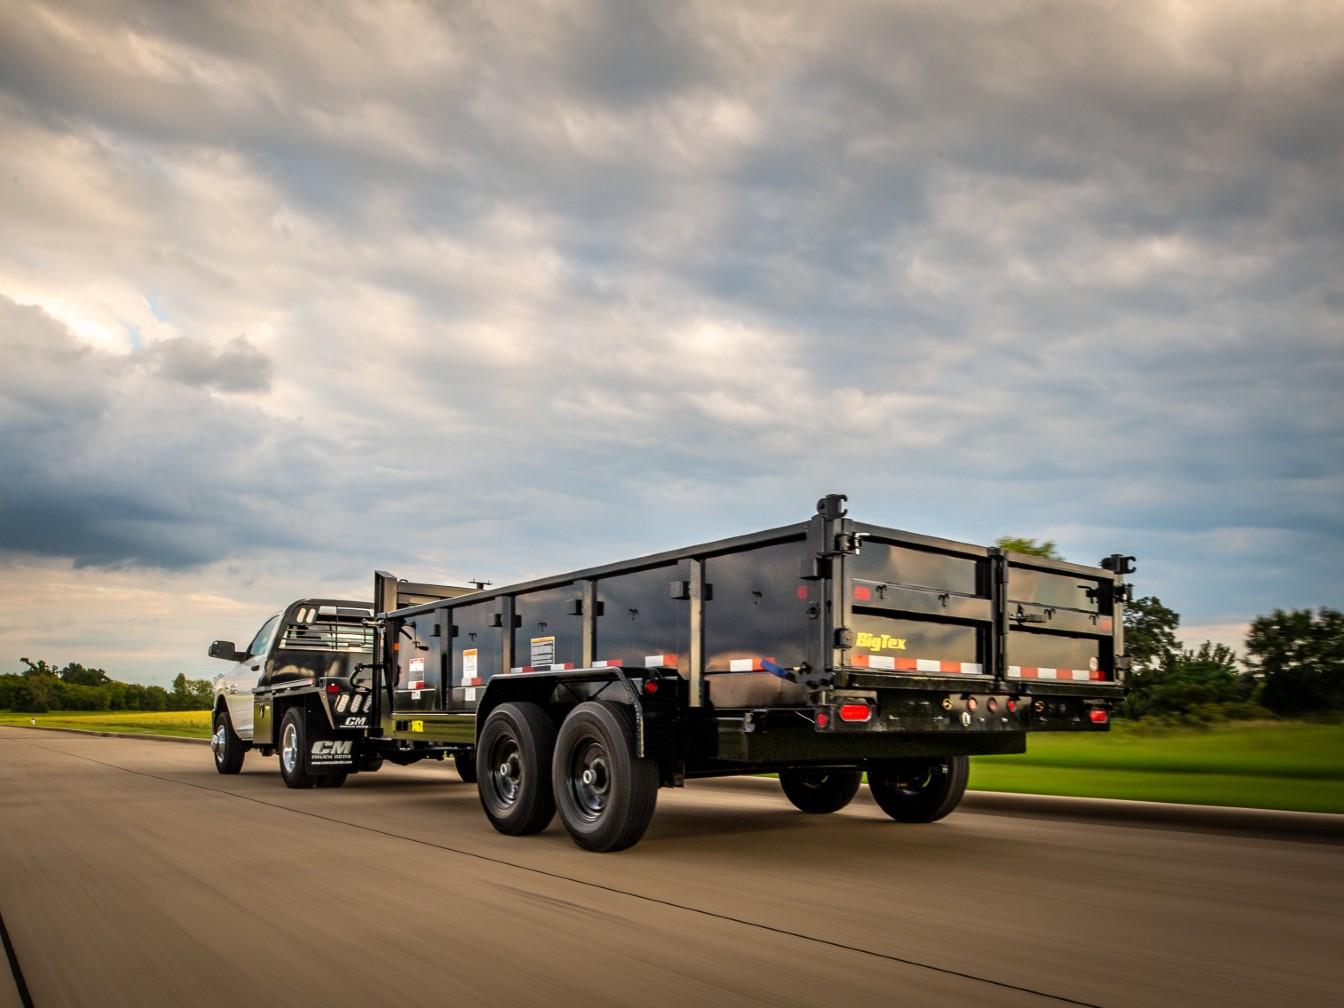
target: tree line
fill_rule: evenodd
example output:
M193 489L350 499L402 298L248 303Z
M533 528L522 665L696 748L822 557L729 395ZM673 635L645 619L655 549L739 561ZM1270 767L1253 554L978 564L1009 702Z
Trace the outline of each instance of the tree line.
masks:
M210 710L213 700L213 690L209 680L192 680L179 672L169 689L160 686L121 682L113 679L103 670L72 662L59 669L46 661L20 658L24 671L0 675L0 708L27 713L43 713L53 710L102 711L106 710L155 711Z
M1196 649L1183 649L1175 636L1181 616L1152 595L1129 602L1125 611L1125 649L1132 661L1128 694L1120 712L1128 717L1188 722L1280 716L1297 717L1344 712L1344 614L1331 608L1276 610L1251 622L1241 657L1231 647L1206 641ZM997 542L1005 549L1060 560L1054 542L1005 536Z

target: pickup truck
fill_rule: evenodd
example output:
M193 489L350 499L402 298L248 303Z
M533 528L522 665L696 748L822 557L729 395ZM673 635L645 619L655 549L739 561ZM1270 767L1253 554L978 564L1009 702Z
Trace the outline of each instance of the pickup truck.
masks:
M970 755L1024 753L1030 731L1107 731L1111 709L1125 691L1124 615L1134 558L1114 553L1093 568L862 523L849 518L843 495L827 495L805 522L490 590L411 583L377 571L372 604L303 599L271 619L244 654L216 641L209 653L235 663L218 692L214 749L220 772L237 772L247 747L280 752L282 776L290 787L340 784L350 772L375 769L383 762L453 757L463 778L476 783L486 818L502 834L525 835L542 831L557 814L576 845L600 852L636 844L649 826L659 789L706 777L777 772L784 795L803 813L832 813L852 801L864 776L879 807L896 822L931 822L950 814L965 793Z

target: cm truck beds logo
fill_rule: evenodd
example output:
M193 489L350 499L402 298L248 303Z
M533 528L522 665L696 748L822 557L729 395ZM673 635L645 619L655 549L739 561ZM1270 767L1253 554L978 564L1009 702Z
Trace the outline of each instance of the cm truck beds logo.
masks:
M874 653L884 650L897 650L902 651L906 650L906 639L893 637L888 635L859 632L854 645L858 648L865 648Z
M319 740L314 742L311 748L311 762L316 763L341 763L350 762L352 758L353 740Z

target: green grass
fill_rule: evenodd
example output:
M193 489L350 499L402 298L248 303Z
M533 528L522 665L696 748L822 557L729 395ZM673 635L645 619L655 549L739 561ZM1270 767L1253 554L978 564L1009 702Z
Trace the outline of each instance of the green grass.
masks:
M1026 755L973 758L969 787L982 790L1344 813L1344 724L1276 723L1231 723L1201 730L1185 729L1151 730L1139 725L1116 724L1109 734L1031 735Z
M0 725L18 725L27 726L35 722L38 727L73 728L94 731L153 734L202 738L209 738L211 733L211 712L205 711L144 712L77 711L34 714L0 711Z

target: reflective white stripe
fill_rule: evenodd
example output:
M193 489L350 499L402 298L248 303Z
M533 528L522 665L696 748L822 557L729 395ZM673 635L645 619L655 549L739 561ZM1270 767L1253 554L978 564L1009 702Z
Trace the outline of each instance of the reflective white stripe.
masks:
M650 655L644 657L644 668L667 667L675 667L677 663L676 655L664 654Z
M921 659L916 659L916 670L922 672L941 672L941 662L937 660Z
M874 669L895 671L895 659L888 656L874 656L867 656L867 666Z
M618 667L623 667L623 662L619 659L612 659L610 660L598 660L593 663L593 667L597 668Z
M746 658L744 659L731 659L729 663L729 671L734 672L748 672L754 670L756 663L754 659Z
M962 674L972 674L977 675L982 674L982 665L974 663L961 663L961 670Z
M1092 671L1083 669L1048 668L1009 666L1007 670L1007 676L1017 678L1030 678L1081 681L1092 681Z

